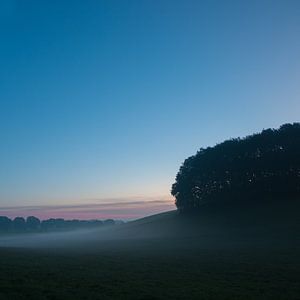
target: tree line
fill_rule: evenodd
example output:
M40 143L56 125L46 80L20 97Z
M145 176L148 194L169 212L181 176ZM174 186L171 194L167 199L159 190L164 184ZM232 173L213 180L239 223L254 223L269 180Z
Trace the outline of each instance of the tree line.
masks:
M70 220L65 220L62 218L53 218L41 221L39 218L32 216L27 217L26 219L22 217L18 217L11 219L5 216L0 216L0 232L39 232L39 231L43 232L58 231L80 229L85 229L106 226L111 226L116 224L116 221L112 219L100 220L76 220L78 219Z
M204 203L215 201L223 201L226 199L236 199L240 201L258 201L265 198L270 199L280 199L283 201L291 198L295 199L300 196L300 123L295 123L291 124L284 124L278 129L267 129L259 133L248 136L244 138L238 138L227 140L212 147L202 148L194 155L186 159L177 174L175 182L172 186L171 193L175 198L175 202L178 209L182 211L196 210L201 207Z

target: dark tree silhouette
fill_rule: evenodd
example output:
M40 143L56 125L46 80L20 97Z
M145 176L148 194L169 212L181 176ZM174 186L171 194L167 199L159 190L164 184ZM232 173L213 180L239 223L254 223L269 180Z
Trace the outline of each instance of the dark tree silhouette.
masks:
M29 216L28 218L27 216L26 223L27 227L29 230L33 230L35 231L39 229L41 223L39 219L33 216Z
M25 231L26 229L26 222L24 218L22 217L17 217L13 220L12 225L13 223L13 229L16 231Z
M263 130L261 133L252 135L242 139L239 138L228 140L213 147L201 148L196 155L192 156L185 160L176 177L176 181L172 186L171 194L175 197L177 208L181 210L194 210L200 207L204 203L214 201L221 201L224 199L233 198L241 200L245 199L280 198L300 197L300 123L282 125L278 130L271 129Z
M41 228L46 231L61 230L65 228L65 220L61 218L56 218L58 219L50 218L52 219L45 220L41 222Z
M115 225L115 221L112 219L107 219L103 221L103 225L108 226L110 226Z
M27 217L26 222L23 217L16 217L13 221L5 216L0 216L0 233L12 231L22 233L26 231L35 232L46 232L71 230L80 229L98 228L104 226L115 225L116 223L114 220L110 219L104 221L98 220L75 220L77 219L69 220L65 220L61 218L51 218L46 220L40 221L37 217L31 216ZM120 220L118 224L121 224Z
M11 230L12 226L12 220L5 216L0 216L0 231L2 231L6 232L10 230Z

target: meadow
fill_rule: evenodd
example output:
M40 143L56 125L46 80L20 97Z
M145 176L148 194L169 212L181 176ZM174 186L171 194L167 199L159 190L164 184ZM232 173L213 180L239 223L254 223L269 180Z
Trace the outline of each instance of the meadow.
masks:
M203 210L202 219L198 216L183 217L174 212L170 212L146 218L110 229L61 235L56 237L28 236L14 244L13 240L0 243L0 299L145 299L299 299L300 291L299 279L300 273L299 240L297 240L298 224L296 207L284 211L280 205L271 211L268 216L261 218L257 215L254 226L249 223L252 217L248 210L238 218L231 220L237 211L222 210L222 216L214 209ZM274 225L270 220L280 213L283 218ZM265 205L265 214L269 206Z

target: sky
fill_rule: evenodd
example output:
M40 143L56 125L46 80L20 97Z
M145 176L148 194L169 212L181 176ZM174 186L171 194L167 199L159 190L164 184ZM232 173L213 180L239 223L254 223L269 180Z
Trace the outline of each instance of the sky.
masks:
M212 146L229 138L248 135L268 127L276 128L283 123L300 121L300 1L287 0L219 1L178 0L120 1L0 0L0 214L21 215L37 212L42 218L59 216L68 218L72 213L80 218L101 217L133 218L175 208L169 191L182 162L201 147Z

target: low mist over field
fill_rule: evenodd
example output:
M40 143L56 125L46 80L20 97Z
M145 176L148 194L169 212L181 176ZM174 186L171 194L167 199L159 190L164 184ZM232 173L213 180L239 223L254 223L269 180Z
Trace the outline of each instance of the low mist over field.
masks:
M109 219L103 220L71 220L57 219L40 220L33 216L25 218L17 217L12 220L4 216L0 217L0 270L0 296L5 298L66 299L119 299L173 299L226 298L245 299L297 299L300 294L299 274L300 264L300 243L298 236L300 225L298 214L300 206L299 198L300 188L300 163L298 154L300 149L300 123L286 124L275 130L269 129L243 139L230 140L210 148L202 149L194 156L187 158L179 170L171 190L176 199L177 210L170 211L127 222ZM24 282L23 278L30 278L29 284ZM182 285L174 285L179 279Z
M254 300L300 300L300 103L299 99L300 73L300 0L205 0L123 1L94 0L76 1L0 0L0 282L0 300Z
M184 299L212 298L217 299L231 298L270 299L279 297L283 299L296 299L300 292L298 278L300 263L299 258L300 244L296 237L300 227L298 216L299 202L291 202L285 205L267 203L245 210L234 203L226 208L222 206L204 206L201 215L188 216L180 215L175 211L157 215L125 224L112 226L107 228L38 234L24 234L0 238L1 294L10 298L26 299L27 295L36 299L43 299L46 294L48 298L81 299L85 297L99 299L118 299L120 294L122 299L146 299L150 297L157 299L173 298ZM178 286L173 284L179 280L182 284ZM14 288L18 279L18 289ZM28 277L29 281L22 280Z

